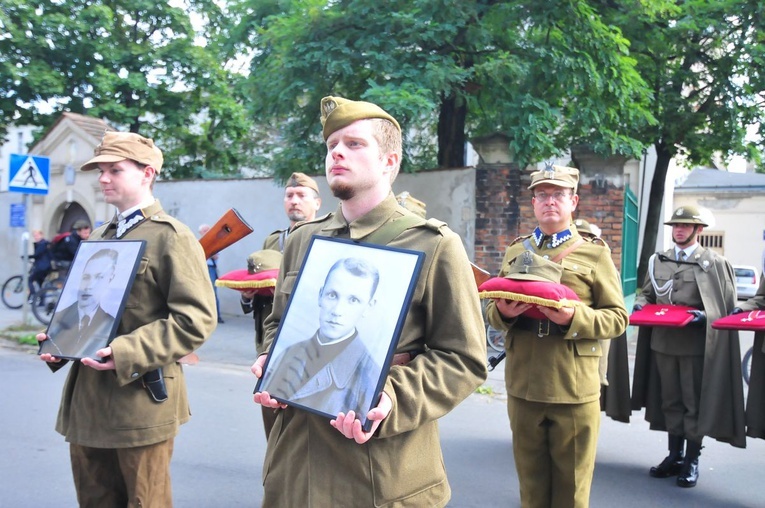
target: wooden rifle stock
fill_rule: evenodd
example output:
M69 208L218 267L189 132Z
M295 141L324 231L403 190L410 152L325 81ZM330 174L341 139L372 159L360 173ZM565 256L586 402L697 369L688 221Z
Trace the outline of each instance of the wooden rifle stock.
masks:
M215 224L210 230L201 237L199 241L203 248L207 260L209 258L253 232L253 228L246 222L236 210L232 208L227 211Z
M491 274L487 271L479 267L471 262L471 269L472 269L477 289L482 284L491 278Z

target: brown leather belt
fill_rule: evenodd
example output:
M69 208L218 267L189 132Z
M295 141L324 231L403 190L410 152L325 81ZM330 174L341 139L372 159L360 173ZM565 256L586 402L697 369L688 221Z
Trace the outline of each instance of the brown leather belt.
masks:
M413 359L423 351L414 350L409 352L398 353L393 355L391 365L405 365L409 363Z
M541 337L551 335L564 335L568 332L559 325L547 319L541 320L529 318L523 315L519 316L513 327L515 329L530 331Z

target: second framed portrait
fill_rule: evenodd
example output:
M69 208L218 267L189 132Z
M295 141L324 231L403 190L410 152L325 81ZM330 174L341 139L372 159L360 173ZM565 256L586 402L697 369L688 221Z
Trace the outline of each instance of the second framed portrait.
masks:
M376 405L387 375L421 269L424 253L415 251L355 242L349 240L313 236L270 351L263 375L255 391L265 391L279 401L311 411L329 418L335 418L339 412L354 411L366 431L372 426L366 415Z
M76 253L47 331L48 339L40 343L39 354L48 353L61 359L80 359L86 357L97 359L96 351L107 346L114 337L140 262L146 241L106 241L81 242Z

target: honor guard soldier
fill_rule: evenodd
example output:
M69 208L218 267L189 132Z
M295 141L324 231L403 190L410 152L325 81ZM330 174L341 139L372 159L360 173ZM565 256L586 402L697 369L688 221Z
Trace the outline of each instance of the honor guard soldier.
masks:
M262 506L446 506L451 496L439 442L437 421L481 385L487 376L485 331L470 263L460 237L439 221L424 219L398 205L390 187L398 173L402 155L402 140L400 124L388 113L375 104L325 96L320 107L326 150L325 167L329 187L340 202L335 212L318 219L297 224L287 238L275 290L273 310L266 320L266 349L272 344L313 235L348 239L425 252L423 267L397 344L392 367L383 382L381 396L367 416L373 423L369 432L364 432L354 410L341 412L333 420L280 403L265 392L255 393L254 402L279 410L274 428L269 438L263 472L264 497ZM251 369L256 376L262 377L267 355L261 355Z
M189 421L190 413L183 370L178 361L201 346L216 327L215 297L209 278L202 247L189 228L165 212L152 193L154 181L162 166L164 156L151 140L134 133L107 131L92 158L81 167L83 171L96 170L105 202L115 206L117 212L113 219L94 230L89 240L146 240L145 248L113 341L95 353L101 362L89 357L73 362L64 387L56 428L70 444L71 462L79 507L172 507L170 468L174 439L180 425ZM55 372L66 362L44 353L41 357ZM46 334L38 334L37 340L47 340Z
M727 260L715 252L700 245L697 237L708 224L696 206L681 206L675 210L666 225L671 226L674 247L650 257L645 282L635 304L635 310L640 310L644 304L680 305L694 307L692 320L686 327L674 328L658 326L640 328L636 355L633 388L633 409L646 408L645 417L652 429L667 432L669 455L649 472L651 476L657 478L675 477L679 487L695 487L699 473L698 463L704 435L710 436L738 447L745 447L743 391L738 335L736 331L712 329L711 322L732 312L736 299L734 271Z
M505 376L508 398L508 411L513 438L513 452L520 485L521 506L526 507L588 507L600 422L600 393L599 361L602 354L599 340L617 337L625 331L628 321L618 273L612 260L610 249L601 241L585 241L572 224L572 215L580 199L576 193L579 177L578 169L559 166L549 166L531 174L532 203L538 224L531 235L518 238L507 248L499 276L506 276L514 260L527 250L562 265L561 283L575 292L584 305L560 308L536 307L546 318L541 320L529 318L523 314L532 308L531 304L501 299L491 300L486 308L490 325L506 333L505 345L507 354Z
M318 185L314 179L300 172L295 172L290 176L285 187L283 202L285 212L290 222L289 227L275 231L268 235L263 243L262 250L283 251L285 242L291 228L300 221L313 221L321 205L321 201ZM256 353L260 354L264 352L264 332L263 325L266 317L271 313L273 297L258 294L254 291L242 291L240 298L240 304L244 315L252 312L254 321ZM261 407L265 433L267 439L275 420L275 413L271 408ZM248 270L252 259L257 264L257 260L263 257L262 251L257 251L248 256Z
M746 435L755 438L765 439L765 330L760 330L755 332L752 352L751 367L746 406ZM765 277L761 277L760 284L755 296L744 302L738 307L734 308L732 314L743 315L748 315L746 319L761 319L765 312Z

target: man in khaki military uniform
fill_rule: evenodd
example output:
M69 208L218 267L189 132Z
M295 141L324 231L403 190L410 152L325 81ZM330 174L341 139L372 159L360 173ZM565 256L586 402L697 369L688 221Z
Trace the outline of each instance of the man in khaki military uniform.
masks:
M531 175L532 204L539 224L531 235L519 238L507 248L500 275L508 274L511 263L527 249L562 266L561 283L574 290L583 304L559 309L537 307L547 318L541 321L522 315L532 306L525 303L499 299L490 301L487 307L488 320L493 327L506 333L507 358L505 375L508 397L508 411L513 438L513 450L520 486L522 507L588 507L600 421L600 391L599 360L602 353L599 340L618 336L626 329L628 321L618 273L612 260L610 250L601 240L584 240L572 225L572 215L578 203L577 189L579 173L577 169L559 166L550 166Z
M313 220L321 205L321 200L318 185L314 179L300 172L295 172L290 176L285 187L284 196L284 210L291 224L288 228L277 230L268 235L263 243L262 250L272 250L281 253L284 249L284 244L291 228L299 222ZM254 291L241 291L240 304L244 314L253 313L255 332L255 346L258 354L264 353L264 321L271 311L273 298L269 296L259 295ZM271 408L263 407L262 412L265 433L267 439L275 420L275 413ZM252 260L258 265L258 259L263 257L260 251L256 251L248 257L248 270Z
M269 439L263 471L265 496L262 505L271 507L378 506L445 506L451 495L440 447L437 420L466 398L485 380L487 374L484 327L470 264L460 238L441 222L420 218L399 205L390 189L402 158L401 129L393 117L375 104L328 96L321 101L323 132L327 149L325 164L329 187L341 203L335 212L319 219L296 225L287 240L276 287L273 311L266 321L266 347L272 343L313 235L350 239L425 252L423 265L379 402L367 415L373 422L370 432L364 432L354 411L340 412L334 420L280 404L266 392L255 393L254 402L280 409ZM267 355L261 355L251 369L260 378Z
M134 133L107 132L92 158L82 166L82 171L97 170L105 202L116 206L117 213L112 220L93 231L89 240L146 240L146 246L114 338L108 346L95 352L103 364L89 357L73 363L64 387L56 428L70 444L72 468L80 507L131 506L166 508L172 506L170 468L174 439L180 425L189 420L190 414L183 371L178 360L200 347L216 326L215 298L209 279L202 247L187 226L166 214L152 194L152 185L163 163L162 153L151 140ZM65 363L47 353L40 356L55 372ZM39 334L37 340L46 340L45 334Z
M756 438L765 439L765 332L755 332L752 354L751 367L746 406L746 432L748 436ZM761 316L765 311L765 277L761 277L760 284L756 295L733 309L732 314L749 313L754 313Z
M646 303L690 306L695 308L693 321L683 328L655 327L641 327L637 348L633 389L633 410L646 406L646 419L654 430L665 430L668 434L669 456L648 472L655 478L677 477L676 482L679 487L694 487L698 479L698 463L703 436L708 435L738 446L745 446L743 394L738 335L736 331L712 329L711 322L732 312L736 300L734 271L726 259L698 243L698 236L707 224L696 206L684 206L676 209L666 224L672 227L673 248L650 257L647 276L635 306L637 311Z

